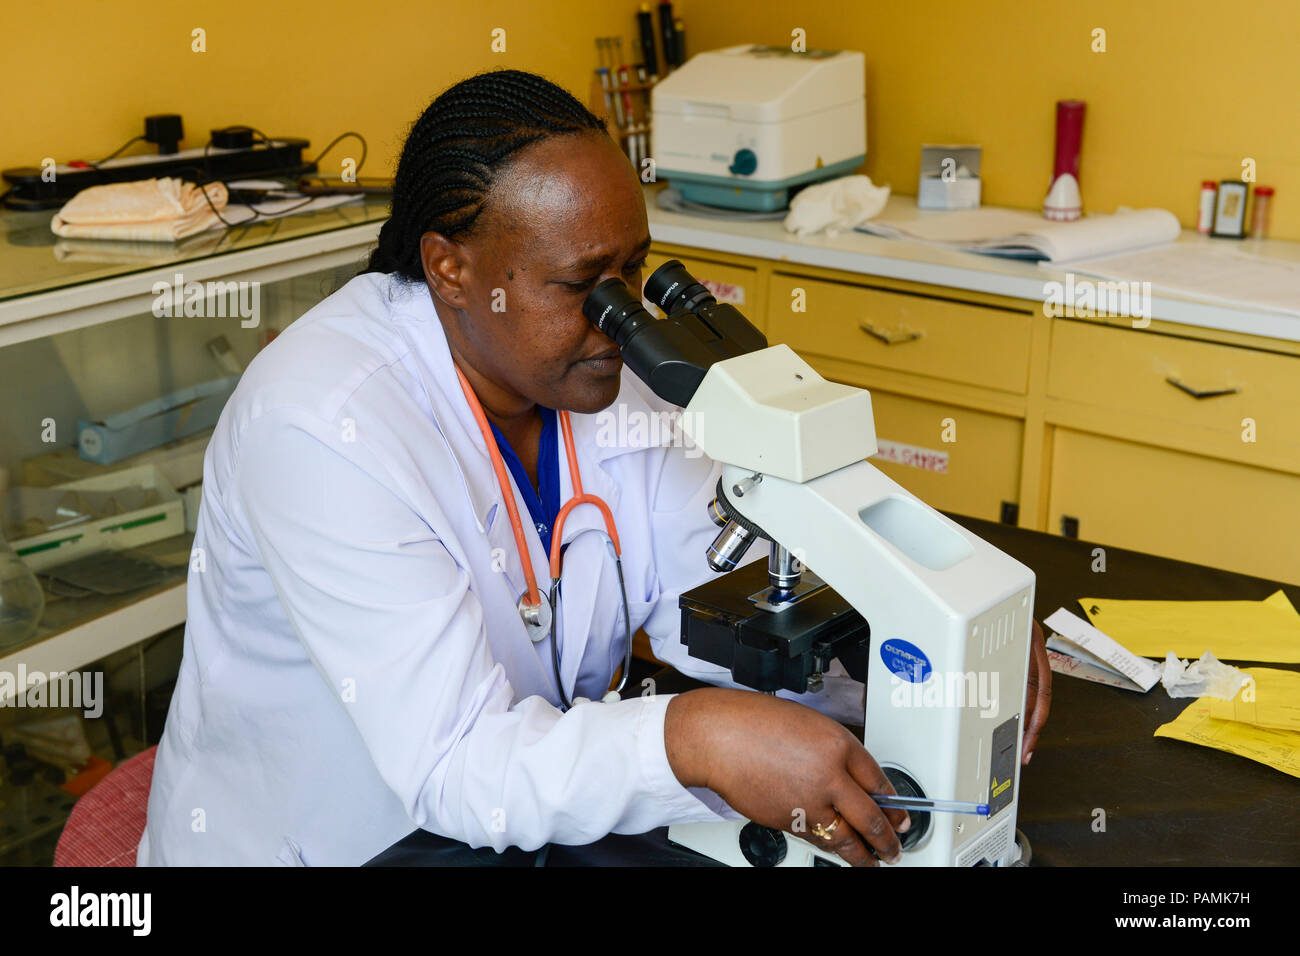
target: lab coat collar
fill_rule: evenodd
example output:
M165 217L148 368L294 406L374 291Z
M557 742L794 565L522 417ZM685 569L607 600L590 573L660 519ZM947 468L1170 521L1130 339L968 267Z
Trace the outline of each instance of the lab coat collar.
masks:
M446 337L428 289L417 285L395 294L398 304L394 310L399 323L407 329L409 341L420 357L416 367L433 408L435 423L447 441L479 529L486 533L500 516L503 503L488 451L476 421L458 381ZM612 442L601 438L602 427L607 429L611 421L600 414L569 414L584 491L602 497L613 511L617 509L621 489L601 465L610 458L647 447L650 439L638 440L647 430L632 433L633 440ZM585 506L575 509L567 520L561 542L566 543L584 528L604 525L596 508ZM559 446L562 505L573 494L562 437ZM636 393L624 383L619 396L635 402ZM604 415L617 415L618 401ZM540 576L544 576L543 567L534 562Z

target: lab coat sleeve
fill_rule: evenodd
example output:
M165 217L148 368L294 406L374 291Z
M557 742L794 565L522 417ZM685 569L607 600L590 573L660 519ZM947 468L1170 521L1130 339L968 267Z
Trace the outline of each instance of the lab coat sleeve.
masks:
M690 657L681 641L681 613L678 602L681 594L720 575L706 565L705 551L718 532L708 513L723 466L698 450L680 445L664 449L651 517L653 552L660 591L644 627L657 658L684 674L713 685L735 688L743 686L734 681L728 669ZM865 686L849 677L837 659L824 676L824 689L816 693L795 694L785 690L777 691L780 697L803 703L841 722L861 726L865 720ZM755 560L767 561L768 541L761 540L754 543L741 561L744 566Z
M677 781L666 759L663 732L668 696L581 705L564 714L538 696L514 702L512 688L489 650L481 606L464 571L429 524L413 509L361 437L345 445L332 437L337 428L298 411L263 414L244 430L231 492L296 635L325 682L336 691L381 775L417 826L476 846L536 848L548 842L585 844L612 832L638 833L672 822L716 820L718 816Z

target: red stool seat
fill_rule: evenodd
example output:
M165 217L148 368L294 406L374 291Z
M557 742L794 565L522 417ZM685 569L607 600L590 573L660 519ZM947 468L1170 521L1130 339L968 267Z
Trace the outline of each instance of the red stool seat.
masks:
M116 768L77 801L59 838L54 857L54 866L92 867L135 866L137 848L145 828L147 807L156 753L156 745L132 757Z

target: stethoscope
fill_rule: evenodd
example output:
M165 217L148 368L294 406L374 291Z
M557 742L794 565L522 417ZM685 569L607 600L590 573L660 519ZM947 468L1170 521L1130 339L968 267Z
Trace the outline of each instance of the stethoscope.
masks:
M565 444L573 495L559 510L552 532L549 569L551 576L549 595L543 595L538 588L516 503L505 464L481 404L461 370L453 364L462 389L487 446L495 475L504 499L526 582L525 590L518 600L517 608L532 642L537 643L549 635L551 639L551 654L556 686L565 710L574 705L566 696L560 672L557 635L558 605L564 547L561 542L564 523L570 512L581 504L591 504L601 510L606 529L588 528L581 532L593 531L604 534L615 563L621 593L626 646L621 678L616 688L608 692L602 700L617 700L627 682L631 663L632 641L629 607L621 560L621 547L612 512L603 498L583 491L568 410L558 410L558 419Z

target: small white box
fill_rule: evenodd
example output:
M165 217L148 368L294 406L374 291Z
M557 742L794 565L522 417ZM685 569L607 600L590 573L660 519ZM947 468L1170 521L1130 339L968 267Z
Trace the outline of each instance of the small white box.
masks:
M972 145L923 145L918 189L917 206L922 209L948 210L978 208L981 201L981 187L980 172L983 147Z

